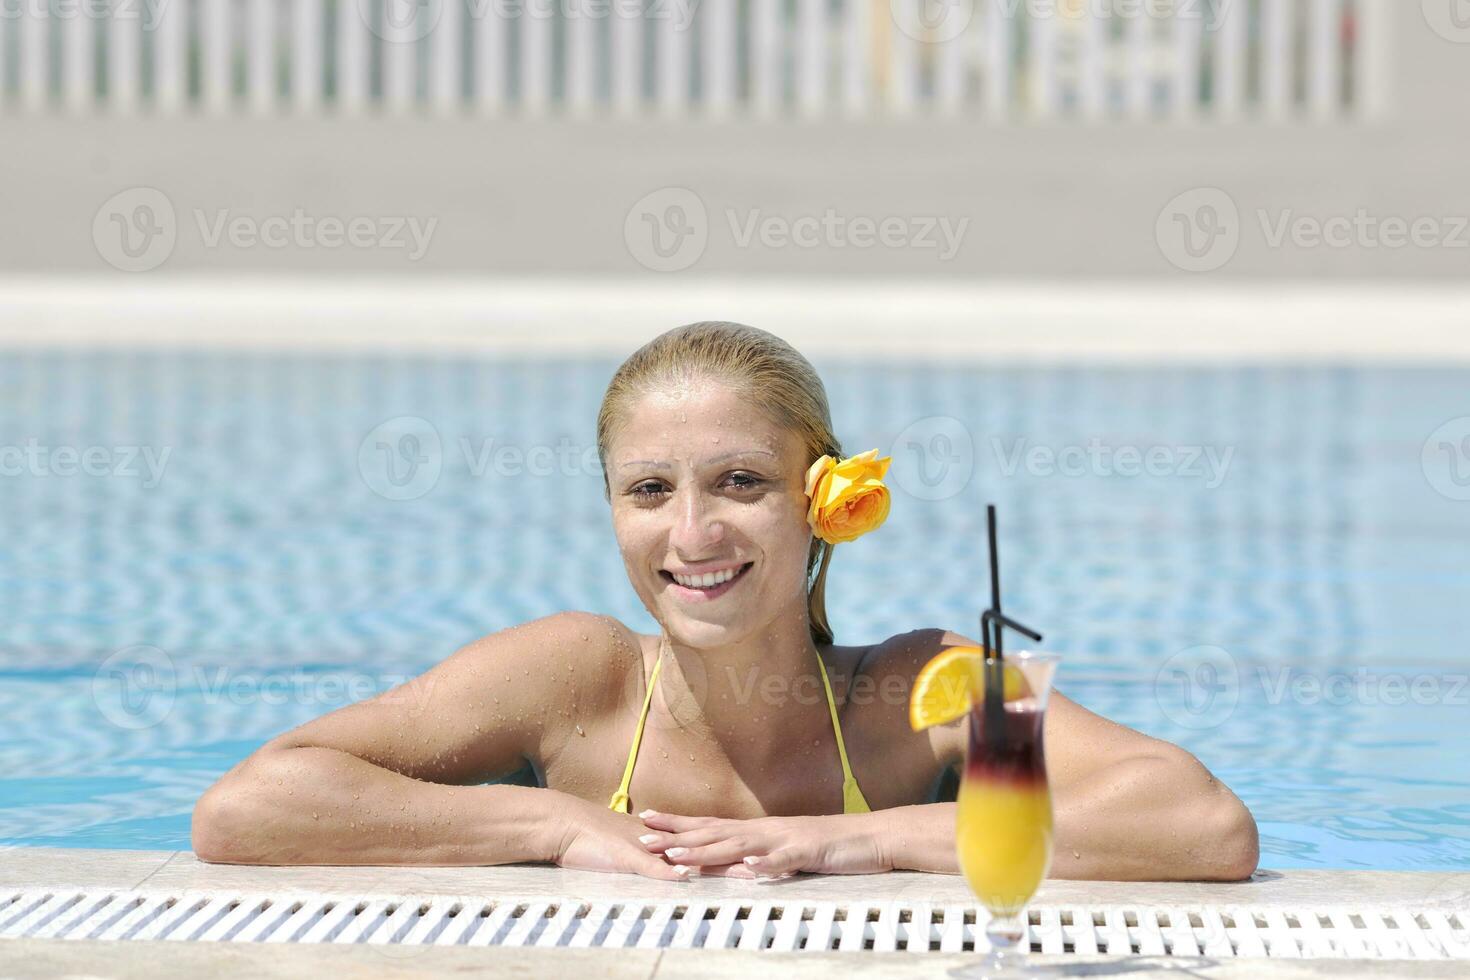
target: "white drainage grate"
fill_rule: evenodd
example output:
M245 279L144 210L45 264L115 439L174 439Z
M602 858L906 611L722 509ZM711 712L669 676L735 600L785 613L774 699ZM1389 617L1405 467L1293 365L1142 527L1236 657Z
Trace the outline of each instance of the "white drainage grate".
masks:
M983 949L985 913L974 906L912 902L854 903L757 901L671 902L552 900L254 893L219 891L161 892L55 888L0 892L0 939L23 938L566 947L955 952ZM1250 957L1330 957L1364 959L1470 959L1470 909L1450 911L1352 906L1313 908L1209 906L1155 908L1039 906L1030 910L1030 946L1035 952Z

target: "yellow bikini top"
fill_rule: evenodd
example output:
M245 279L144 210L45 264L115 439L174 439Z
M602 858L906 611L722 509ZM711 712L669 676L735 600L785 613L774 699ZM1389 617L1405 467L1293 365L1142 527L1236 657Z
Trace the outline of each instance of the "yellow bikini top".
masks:
M859 787L848 760L831 686L819 654L818 663L828 704L843 773L843 791L844 813L864 813L872 811ZM652 672L620 785L610 799L609 808L622 813L630 812L629 790L635 763L657 679L663 661L662 648Z

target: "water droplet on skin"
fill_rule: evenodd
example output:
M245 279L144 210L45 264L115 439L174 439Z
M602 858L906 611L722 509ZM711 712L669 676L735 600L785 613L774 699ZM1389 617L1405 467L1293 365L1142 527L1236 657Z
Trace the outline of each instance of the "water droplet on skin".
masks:
M575 730L576 734L580 737L585 737L585 733L581 725L576 725Z
M318 820L319 818L319 814L315 812L313 812L312 817L313 820Z
M689 761L693 762L694 760L695 762L695 757L693 753L689 754Z

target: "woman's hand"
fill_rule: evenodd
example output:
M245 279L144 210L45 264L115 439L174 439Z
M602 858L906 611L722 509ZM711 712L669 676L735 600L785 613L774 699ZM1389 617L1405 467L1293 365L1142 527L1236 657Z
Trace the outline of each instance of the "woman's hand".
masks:
M666 860L699 867L704 874L721 874L733 877L781 877L801 871L830 874L864 874L892 870L885 845L886 819L878 813L739 819L685 816L646 810L638 814L647 830L637 839L648 853L662 855Z
M633 873L664 880L687 880L697 871L687 863L669 861L641 845L637 837L645 828L638 818L581 800L570 801L553 862L563 868L594 871Z

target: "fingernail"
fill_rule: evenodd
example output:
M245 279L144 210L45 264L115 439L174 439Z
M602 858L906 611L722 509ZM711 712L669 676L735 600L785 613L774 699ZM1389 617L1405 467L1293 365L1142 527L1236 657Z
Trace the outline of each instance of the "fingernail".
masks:
M747 856L742 860L746 865L754 867L759 864L760 859L756 856Z
M648 845L652 844L658 840L658 835L650 833L650 834L641 835L638 839L643 844Z
M656 815L657 811L650 809L646 809L637 814L641 818L646 818L652 815Z
M681 865L676 865L672 868L676 874L683 876L688 876L690 872L689 866Z
M688 848L684 847L674 847L672 848L668 848L664 853L666 857L676 858L681 856L688 852Z

